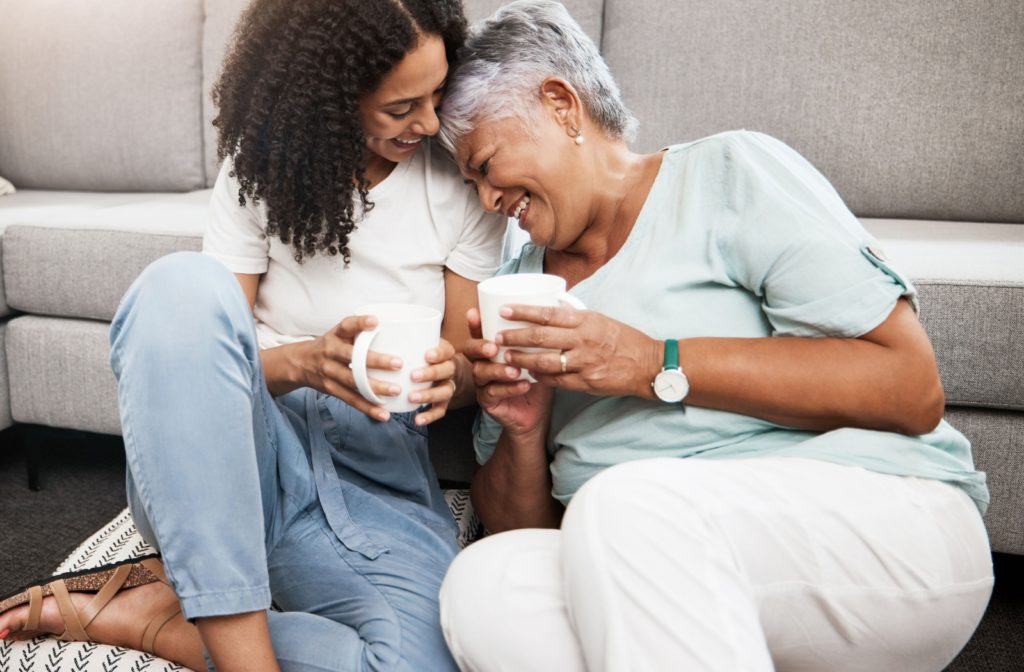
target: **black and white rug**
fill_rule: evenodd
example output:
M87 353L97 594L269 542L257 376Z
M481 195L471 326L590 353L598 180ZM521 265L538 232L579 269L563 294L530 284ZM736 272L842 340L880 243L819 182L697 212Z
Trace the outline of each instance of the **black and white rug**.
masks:
M97 644L74 642L61 642L51 638L39 638L25 642L0 641L0 672L164 672L177 671L188 672L186 668L140 651ZM55 574L87 569L142 556L153 550L140 536L128 510L126 508L109 523L78 546L55 570ZM479 537L482 529L469 498L469 490L444 490L445 498L459 526L459 544L464 547Z

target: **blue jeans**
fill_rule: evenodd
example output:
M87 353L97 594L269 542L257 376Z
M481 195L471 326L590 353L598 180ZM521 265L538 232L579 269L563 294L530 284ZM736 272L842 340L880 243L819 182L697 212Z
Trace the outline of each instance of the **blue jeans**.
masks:
M180 253L158 260L143 272L125 296L111 327L111 362L116 375L128 467L127 486L130 509L143 537L161 551L168 576L188 619L268 610L272 599L282 611L267 611L274 649L284 670L455 670L439 626L438 590L457 548L457 528L444 500L428 457L426 431L413 425L412 414L394 414L387 423L375 422L336 398L305 388L273 399L265 384L251 311L236 279L221 263L197 253Z

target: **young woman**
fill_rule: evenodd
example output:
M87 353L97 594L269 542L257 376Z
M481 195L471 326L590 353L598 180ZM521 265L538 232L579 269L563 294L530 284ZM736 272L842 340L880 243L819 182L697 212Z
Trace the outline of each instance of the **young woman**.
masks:
M24 638L40 631L139 648L144 644L162 657L195 668L261 670L442 670L454 667L439 630L437 596L441 580L457 549L455 528L427 456L426 426L473 396L471 371L458 351L469 336L463 315L475 299L475 283L496 269L505 220L483 211L449 159L426 141L439 130L435 111L444 88L449 62L464 36L465 22L458 0L256 0L243 16L214 96L219 104L219 152L225 163L214 190L203 254L174 254L150 266L127 293L111 328L112 365L118 378L131 510L143 536L161 551L166 585L158 562L103 571L16 595L0 618L0 629ZM416 303L444 309L443 338L417 376L434 384L411 397L421 411L391 414L358 395L349 366L354 336L376 324L373 316L354 314L357 306L377 300ZM104 608L78 589L97 589L107 578L126 587ZM381 370L401 365L385 353L374 353L368 365ZM378 380L373 387L380 396L399 392ZM70 600L42 599L71 588Z

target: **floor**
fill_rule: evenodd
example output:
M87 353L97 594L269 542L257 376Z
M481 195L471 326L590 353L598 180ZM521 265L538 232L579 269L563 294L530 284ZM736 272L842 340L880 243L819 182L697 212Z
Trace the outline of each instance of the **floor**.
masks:
M0 435L0 596L52 571L79 543L106 523L125 507L124 486L124 458L119 437L37 428L28 431L4 430ZM1024 557L996 554L994 560L996 571L996 590L983 620L971 642L945 672L1001 672L1024 671ZM40 492L27 489L25 443L41 446Z

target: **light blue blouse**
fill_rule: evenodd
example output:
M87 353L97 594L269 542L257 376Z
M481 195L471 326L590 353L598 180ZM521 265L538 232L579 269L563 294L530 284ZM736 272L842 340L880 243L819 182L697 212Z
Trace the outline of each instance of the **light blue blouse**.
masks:
M916 289L881 258L877 241L866 232L823 176L801 156L780 141L758 133L737 130L668 148L650 193L625 244L613 258L570 291L592 309L641 330L653 338L823 336L858 337L881 325L902 295L916 307ZM975 470L968 440L944 421L930 434L920 436L847 428L822 433L792 429L742 414L628 397L602 397L557 390L549 439L554 496L566 504L579 487L602 469L624 461L658 457L719 459L783 456L817 459L892 474L942 480L963 488L983 513L989 500L984 473ZM502 428L485 413L477 423L475 447L481 465L491 456ZM528 243L499 273L542 273L544 250Z

